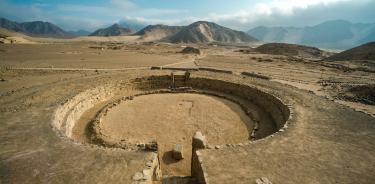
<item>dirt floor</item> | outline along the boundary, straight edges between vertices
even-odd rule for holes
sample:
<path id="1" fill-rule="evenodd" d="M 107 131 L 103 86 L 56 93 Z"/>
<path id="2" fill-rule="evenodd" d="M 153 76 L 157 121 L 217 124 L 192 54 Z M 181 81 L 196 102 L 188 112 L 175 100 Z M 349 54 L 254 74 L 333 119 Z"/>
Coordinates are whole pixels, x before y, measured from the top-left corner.
<path id="1" fill-rule="evenodd" d="M 162 168 L 163 174 L 171 176 L 190 176 L 191 155 L 192 151 L 191 147 L 193 134 L 199 130 L 204 134 L 209 142 L 215 145 L 241 143 L 249 140 L 249 131 L 251 131 L 252 123 L 249 118 L 237 104 L 221 98 L 204 95 L 194 94 L 155 94 L 137 97 L 131 101 L 126 101 L 111 109 L 106 116 L 103 117 L 101 125 L 102 133 L 108 137 L 109 141 L 119 142 L 122 140 L 132 143 L 146 143 L 157 140 L 159 148 L 159 153 L 162 157 Z M 171 153 L 172 149 L 175 144 L 179 144 L 183 146 L 184 159 L 181 161 L 174 160 Z"/>
<path id="2" fill-rule="evenodd" d="M 150 156 L 147 152 L 137 152 L 124 150 L 117 148 L 104 148 L 87 143 L 83 135 L 87 125 L 97 111 L 111 100 L 103 101 L 84 113 L 80 121 L 86 122 L 75 128 L 75 134 L 82 133 L 72 139 L 60 135 L 50 127 L 56 108 L 70 99 L 88 89 L 104 85 L 117 85 L 132 79 L 153 75 L 170 75 L 170 70 L 151 70 L 143 67 L 156 66 L 187 67 L 208 67 L 231 70 L 235 74 L 223 74 L 212 72 L 193 72 L 191 77 L 203 77 L 223 80 L 256 87 L 288 102 L 295 111 L 287 130 L 270 137 L 239 146 L 226 146 L 219 149 L 206 149 L 202 151 L 203 168 L 206 173 L 210 183 L 255 183 L 256 178 L 267 177 L 274 183 L 373 183 L 375 168 L 372 163 L 375 163 L 375 106 L 370 103 L 363 103 L 363 96 L 372 99 L 371 94 L 360 94 L 354 98 L 348 98 L 355 93 L 356 86 L 374 86 L 375 73 L 361 70 L 356 64 L 295 59 L 287 57 L 253 53 L 247 54 L 235 52 L 238 48 L 231 46 L 199 46 L 204 54 L 200 56 L 177 53 L 183 49 L 180 45 L 153 43 L 140 43 L 116 44 L 109 42 L 87 42 L 17 45 L 0 45 L 0 183 L 119 183 L 133 183 L 134 172 L 142 172 Z M 188 108 L 192 103 L 185 103 L 184 100 L 195 101 L 191 112 L 207 112 L 193 116 L 199 120 L 195 126 L 203 126 L 202 122 L 210 122 L 209 119 L 215 119 L 219 124 L 203 124 L 209 141 L 237 142 L 247 138 L 241 112 L 236 105 L 224 100 L 200 95 L 196 96 L 169 96 L 157 95 L 153 98 L 142 96 L 126 102 L 113 111 L 114 115 L 107 117 L 129 120 L 133 118 L 141 118 L 142 125 L 131 121 L 114 121 L 106 125 L 107 130 L 122 138 L 140 137 L 146 139 L 155 136 L 151 131 L 147 134 L 140 134 L 140 131 L 129 132 L 125 125 L 140 130 L 147 129 L 158 132 L 156 139 L 166 140 L 164 151 L 169 149 L 174 140 L 187 140 L 196 129 L 181 128 L 187 131 L 169 139 L 169 131 L 164 134 L 160 131 L 172 128 L 166 124 L 159 127 L 163 120 L 157 118 L 170 113 L 173 106 L 182 107 L 178 117 L 171 116 L 171 120 L 185 125 L 193 121 L 187 117 Z M 252 72 L 271 77 L 271 81 L 240 75 L 243 71 Z M 154 107 L 149 110 L 135 107 L 152 101 Z M 155 116 L 135 116 L 138 114 L 148 113 Z M 218 130 L 216 134 L 211 134 L 213 130 Z M 224 124 L 229 121 L 235 124 Z M 132 114 L 133 108 L 138 110 Z M 117 97 L 122 95 L 120 90 Z M 149 122 L 150 126 L 144 126 Z"/>

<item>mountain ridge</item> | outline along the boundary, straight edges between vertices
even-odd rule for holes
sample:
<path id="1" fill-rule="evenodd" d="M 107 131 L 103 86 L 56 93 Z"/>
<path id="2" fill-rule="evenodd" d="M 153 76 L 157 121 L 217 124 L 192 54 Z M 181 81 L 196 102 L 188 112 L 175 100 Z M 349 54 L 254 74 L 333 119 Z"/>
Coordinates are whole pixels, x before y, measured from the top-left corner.
<path id="1" fill-rule="evenodd" d="M 342 20 L 331 20 L 313 26 L 299 27 L 284 27 L 280 26 L 274 27 L 259 26 L 252 29 L 247 32 L 248 34 L 253 36 L 258 39 L 265 42 L 275 42 L 296 44 L 300 44 L 323 48 L 342 49 L 346 49 L 372 41 L 375 41 L 375 23 L 352 23 L 348 21 Z"/>
<path id="2" fill-rule="evenodd" d="M 202 21 L 198 21 L 184 27 L 181 31 L 163 40 L 175 43 L 206 43 L 210 42 L 233 43 L 238 43 L 255 42 L 258 40 L 247 34 L 244 32 L 235 30 L 222 26 L 212 22 Z"/>
<path id="3" fill-rule="evenodd" d="M 30 36 L 45 37 L 49 36 L 50 37 L 71 37 L 74 35 L 72 35 L 66 31 L 56 25 L 49 22 L 39 21 L 26 22 L 20 23 L 3 18 L 0 18 L 0 27 L 3 28 L 13 31 L 18 32 L 24 33 Z"/>
<path id="4" fill-rule="evenodd" d="M 339 61 L 358 60 L 370 60 L 375 61 L 375 42 L 370 42 L 365 44 L 349 49 L 344 51 L 340 53 L 338 53 L 332 56 L 327 58 L 326 60 L 333 61 Z"/>
<path id="5" fill-rule="evenodd" d="M 156 25 L 149 25 L 137 32 L 133 35 L 141 36 L 141 38 L 139 39 L 150 41 L 160 40 L 164 38 L 168 37 L 174 34 L 175 34 L 184 28 L 186 26 L 173 26 L 158 24 Z"/>
<path id="6" fill-rule="evenodd" d="M 102 28 L 95 31 L 88 36 L 120 36 L 129 35 L 133 33 L 134 33 L 134 31 L 130 29 L 123 27 L 116 23 L 106 28 Z"/>

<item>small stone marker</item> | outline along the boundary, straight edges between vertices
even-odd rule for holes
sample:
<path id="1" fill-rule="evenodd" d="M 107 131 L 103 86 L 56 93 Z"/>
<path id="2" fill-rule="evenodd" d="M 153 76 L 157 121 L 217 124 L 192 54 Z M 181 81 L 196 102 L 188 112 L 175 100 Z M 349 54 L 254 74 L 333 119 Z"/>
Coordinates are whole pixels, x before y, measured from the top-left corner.
<path id="1" fill-rule="evenodd" d="M 179 160 L 183 159 L 183 149 L 181 145 L 177 144 L 175 145 L 174 146 L 172 152 L 173 155 L 172 155 L 175 160 Z"/>

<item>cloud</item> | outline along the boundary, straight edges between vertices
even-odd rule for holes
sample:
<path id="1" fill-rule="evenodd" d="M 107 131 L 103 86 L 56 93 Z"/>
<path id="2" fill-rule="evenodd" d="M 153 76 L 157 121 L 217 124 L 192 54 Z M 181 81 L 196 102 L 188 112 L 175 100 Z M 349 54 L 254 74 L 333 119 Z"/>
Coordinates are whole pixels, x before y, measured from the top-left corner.
<path id="1" fill-rule="evenodd" d="M 196 21 L 202 20 L 200 18 L 196 17 L 187 17 L 180 19 L 182 18 L 166 19 L 151 18 L 141 17 L 136 17 L 126 16 L 126 17 L 121 20 L 121 21 L 128 22 L 133 22 L 145 25 L 163 24 L 166 25 L 186 25 Z"/>
<path id="2" fill-rule="evenodd" d="M 94 15 L 97 20 L 89 17 L 81 16 L 75 20 L 72 16 L 63 16 L 63 19 L 59 18 L 59 21 L 63 21 L 68 20 L 67 17 L 69 17 L 69 21 L 73 21 L 72 25 L 83 25 L 85 29 L 93 30 L 94 29 L 112 24 L 119 21 L 124 21 L 126 20 L 138 22 L 144 24 L 175 24 L 181 20 L 179 19 L 171 20 L 167 19 L 153 18 L 144 18 L 147 17 L 155 17 L 177 15 L 188 13 L 188 10 L 172 9 L 147 8 L 143 8 L 138 6 L 132 2 L 128 0 L 123 1 L 117 0 L 111 0 L 107 6 L 94 6 L 86 5 L 66 4 L 57 6 L 57 11 L 62 12 L 66 14 L 76 13 L 86 15 Z M 61 24 L 67 27 L 73 27 L 66 24 Z M 136 16 L 141 15 L 143 16 Z"/>
<path id="3" fill-rule="evenodd" d="M 138 8 L 138 6 L 136 4 L 129 0 L 110 0 L 110 4 L 114 7 L 124 10 L 130 10 Z"/>
<path id="4" fill-rule="evenodd" d="M 66 4 L 60 3 L 56 4 L 42 3 L 38 2 L 30 5 L 15 4 L 10 1 L 4 0 L 0 0 L 0 17 L 8 18 L 19 22 L 40 20 L 52 22 L 65 29 L 72 30 L 85 29 L 91 31 L 117 22 L 124 18 L 125 15 L 134 17 L 138 17 L 139 21 L 154 23 L 173 23 L 178 22 L 178 19 L 172 21 L 165 19 L 152 18 L 151 20 L 147 21 L 145 19 L 136 15 L 141 15 L 145 17 L 150 17 L 171 16 L 179 14 L 186 14 L 188 10 L 172 9 L 148 8 L 139 7 L 132 0 L 109 0 L 108 3 L 103 6 L 79 4 Z"/>
<path id="5" fill-rule="evenodd" d="M 62 27 L 67 30 L 78 30 L 82 29 L 87 31 L 91 31 L 95 30 L 99 27 L 103 27 L 109 25 L 107 24 L 111 24 L 110 22 L 96 19 L 90 18 L 81 18 L 77 19 L 77 17 L 73 16 L 61 16 L 54 18 L 53 22 L 58 22 L 58 25 Z"/>
<path id="6" fill-rule="evenodd" d="M 372 9 L 375 5 L 375 0 L 270 0 L 264 1 L 258 0 L 257 3 L 249 3 L 247 7 L 242 7 L 242 9 L 232 9 L 228 8 L 226 13 L 220 13 L 216 12 L 214 7 L 204 11 L 203 13 L 191 7 L 167 8 L 162 8 L 168 6 L 157 6 L 161 8 L 142 7 L 142 5 L 135 0 L 108 0 L 106 4 L 101 5 L 95 4 L 84 4 L 79 2 L 70 4 L 58 3 L 53 3 L 38 0 L 33 3 L 24 4 L 14 3 L 10 0 L 0 0 L 0 16 L 21 22 L 37 20 L 49 21 L 69 30 L 85 29 L 91 31 L 121 21 L 133 21 L 146 24 L 186 25 L 199 20 L 212 21 L 231 28 L 242 30 L 247 30 L 253 27 L 261 25 L 270 26 L 301 26 L 317 24 L 327 20 L 339 19 L 343 19 L 355 22 L 373 21 L 375 13 Z"/>
<path id="7" fill-rule="evenodd" d="M 336 19 L 343 19 L 356 22 L 361 22 L 375 16 L 375 14 L 371 7 L 375 7 L 375 2 L 370 0 L 318 0 L 314 1 L 306 0 L 273 0 L 267 3 L 256 3 L 253 7 L 237 11 L 238 12 L 224 14 L 210 13 L 205 20 L 213 21 L 236 29 L 247 30 L 250 28 L 261 25 L 270 26 L 302 26 L 318 24 L 324 21 Z"/>
<path id="8" fill-rule="evenodd" d="M 150 18 L 146 16 L 128 16 L 126 19 L 140 22 L 144 24 L 157 24 L 180 25 L 186 25 L 199 20 L 212 21 L 232 28 L 246 31 L 251 28 L 260 25 L 267 25 L 271 26 L 276 25 L 295 25 L 295 26 L 320 23 L 326 20 L 334 19 L 338 19 L 346 12 L 342 11 L 339 11 L 340 7 L 344 10 L 350 10 L 353 4 L 357 4 L 361 1 L 363 6 L 355 8 L 353 9 L 363 9 L 368 1 L 364 0 L 314 0 L 270 0 L 272 1 L 256 3 L 250 7 L 230 13 L 225 14 L 212 12 L 207 14 L 205 17 L 183 16 L 183 18 L 168 18 L 166 19 Z M 321 12 L 332 12 L 330 14 Z"/>
<path id="9" fill-rule="evenodd" d="M 234 13 L 224 14 L 210 13 L 208 18 L 214 21 L 218 21 L 237 20 L 242 23 L 248 23 L 253 21 L 264 16 L 280 15 L 285 16 L 292 16 L 296 10 L 305 10 L 312 7 L 317 6 L 329 6 L 339 2 L 344 2 L 349 0 L 313 0 L 315 1 L 309 0 L 273 0 L 266 3 L 257 3 L 250 8 L 238 11 Z"/>
<path id="10" fill-rule="evenodd" d="M 270 15 L 275 13 L 280 14 L 287 15 L 291 15 L 293 14 L 295 9 L 306 9 L 312 6 L 321 5 L 327 6 L 332 4 L 334 3 L 346 1 L 348 0 L 295 0 L 273 0 L 267 3 L 258 3 L 256 4 L 254 9 L 256 14 L 265 15 Z"/>
<path id="11" fill-rule="evenodd" d="M 58 5 L 56 8 L 57 11 L 66 12 L 70 12 L 70 13 L 74 12 L 75 13 L 79 12 L 80 13 L 90 13 L 103 14 L 107 15 L 109 14 L 113 14 L 113 11 L 110 11 L 112 10 L 106 7 L 94 6 L 78 5 L 66 4 L 64 5 Z"/>

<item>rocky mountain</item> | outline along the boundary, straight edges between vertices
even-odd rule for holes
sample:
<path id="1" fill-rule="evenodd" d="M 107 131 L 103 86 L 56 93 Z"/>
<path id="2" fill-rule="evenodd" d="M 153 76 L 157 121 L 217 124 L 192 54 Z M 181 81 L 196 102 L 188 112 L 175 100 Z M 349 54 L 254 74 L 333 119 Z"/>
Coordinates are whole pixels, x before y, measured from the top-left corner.
<path id="1" fill-rule="evenodd" d="M 17 32 L 23 32 L 25 31 L 23 27 L 18 23 L 4 18 L 0 18 L 0 27 L 6 29 Z"/>
<path id="2" fill-rule="evenodd" d="M 120 36 L 129 35 L 133 33 L 134 31 L 130 29 L 122 27 L 118 24 L 113 24 L 112 26 L 105 28 L 96 30 L 96 31 L 89 35 L 90 36 Z"/>
<path id="3" fill-rule="evenodd" d="M 176 26 L 158 25 L 150 25 L 134 34 L 142 37 L 140 39 L 150 41 L 159 40 L 173 35 L 177 33 L 183 29 L 185 27 L 181 26 Z"/>
<path id="4" fill-rule="evenodd" d="M 70 37 L 73 36 L 59 27 L 51 23 L 47 22 L 38 21 L 28 22 L 18 23 L 4 18 L 0 18 L 0 27 L 3 28 L 13 31 L 17 32 L 21 32 L 31 36 L 48 37 Z"/>
<path id="5" fill-rule="evenodd" d="M 325 48 L 340 49 L 345 49 L 349 48 L 372 41 L 375 41 L 375 23 L 371 24 L 360 24 L 362 23 L 355 24 L 347 21 L 339 20 L 335 20 L 333 21 L 328 21 L 314 26 L 304 27 L 257 27 L 248 31 L 248 34 L 253 36 L 258 39 L 265 42 L 275 42 L 290 43 L 307 45 L 312 46 Z"/>
<path id="6" fill-rule="evenodd" d="M 253 42 L 258 40 L 250 36 L 243 32 L 230 29 L 211 22 L 199 21 L 182 28 L 180 31 L 175 34 L 164 39 L 165 40 L 174 43 L 206 43 L 211 42 L 232 43 L 236 43 Z"/>
<path id="7" fill-rule="evenodd" d="M 69 34 L 76 36 L 86 36 L 90 35 L 90 32 L 85 30 L 79 30 L 75 31 L 68 31 Z"/>
<path id="8" fill-rule="evenodd" d="M 141 23 L 129 20 L 123 20 L 119 22 L 119 25 L 122 27 L 130 29 L 135 31 L 139 31 L 147 26 L 148 25 L 145 25 Z"/>
<path id="9" fill-rule="evenodd" d="M 368 60 L 375 61 L 375 42 L 370 42 L 360 46 L 350 49 L 334 55 L 326 59 L 329 60 L 343 61 L 350 60 Z"/>
<path id="10" fill-rule="evenodd" d="M 49 36 L 62 37 L 71 36 L 71 35 L 59 27 L 51 23 L 47 22 L 37 21 L 33 21 L 35 22 L 29 22 L 21 23 L 21 25 L 26 31 L 28 33 L 32 35 L 38 35 Z"/>

